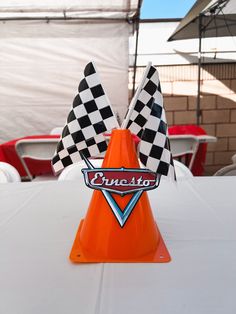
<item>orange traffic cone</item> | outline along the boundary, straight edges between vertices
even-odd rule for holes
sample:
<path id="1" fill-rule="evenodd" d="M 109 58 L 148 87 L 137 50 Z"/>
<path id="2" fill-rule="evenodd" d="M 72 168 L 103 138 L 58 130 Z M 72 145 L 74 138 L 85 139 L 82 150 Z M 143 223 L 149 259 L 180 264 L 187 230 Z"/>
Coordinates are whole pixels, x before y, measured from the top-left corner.
<path id="1" fill-rule="evenodd" d="M 120 226 L 106 199 L 101 191 L 95 190 L 92 197 L 85 219 L 81 221 L 71 252 L 70 257 L 71 261 L 79 263 L 100 262 L 169 262 L 171 258 L 164 243 L 153 217 L 148 198 L 147 193 L 143 192 L 123 227 Z M 130 131 L 126 129 L 119 129 L 112 132 L 111 139 L 103 163 L 102 168 L 139 168 L 135 147 Z M 113 198 L 119 206 L 122 212 L 133 196 L 129 194 L 124 196 L 111 193 Z"/>

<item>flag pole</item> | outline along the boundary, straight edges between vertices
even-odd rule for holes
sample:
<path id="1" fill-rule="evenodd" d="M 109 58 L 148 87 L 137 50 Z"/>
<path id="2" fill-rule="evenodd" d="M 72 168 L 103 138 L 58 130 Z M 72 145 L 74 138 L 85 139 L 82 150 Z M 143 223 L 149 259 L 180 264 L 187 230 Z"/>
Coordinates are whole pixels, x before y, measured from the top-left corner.
<path id="1" fill-rule="evenodd" d="M 147 66 L 145 70 L 140 83 L 136 91 L 134 96 L 131 101 L 128 111 L 124 120 L 121 126 L 121 129 L 126 129 L 127 127 L 127 125 L 133 110 L 136 103 L 138 97 L 144 84 L 146 78 L 150 68 L 152 64 L 151 62 L 148 62 Z"/>

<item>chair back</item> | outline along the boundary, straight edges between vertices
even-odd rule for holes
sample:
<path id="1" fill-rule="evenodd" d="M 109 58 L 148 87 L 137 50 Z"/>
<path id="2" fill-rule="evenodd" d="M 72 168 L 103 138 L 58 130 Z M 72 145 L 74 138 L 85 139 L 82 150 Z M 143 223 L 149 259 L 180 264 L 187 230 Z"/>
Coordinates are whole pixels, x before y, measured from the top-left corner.
<path id="1" fill-rule="evenodd" d="M 182 177 L 189 178 L 193 177 L 193 175 L 189 168 L 182 163 L 176 160 L 174 160 L 174 164 L 177 180 Z"/>
<path id="2" fill-rule="evenodd" d="M 87 166 L 84 161 L 80 161 L 80 162 L 73 164 L 67 167 L 63 170 L 58 178 L 59 181 L 71 181 L 80 179 L 84 176 L 83 175 L 81 170 L 84 168 L 87 168 Z M 103 160 L 104 159 L 94 159 L 90 160 L 93 166 L 96 168 L 96 167 L 101 168 Z"/>
<path id="3" fill-rule="evenodd" d="M 170 141 L 171 153 L 172 151 L 173 158 L 178 158 L 182 161 L 188 154 L 190 156 L 190 160 L 188 164 L 188 168 L 191 170 L 195 159 L 199 144 L 199 143 L 196 136 L 190 135 L 170 135 L 169 137 Z"/>
<path id="4" fill-rule="evenodd" d="M 234 154 L 231 158 L 233 163 L 236 164 L 236 154 Z"/>
<path id="5" fill-rule="evenodd" d="M 9 164 L 5 162 L 0 162 L 0 169 L 5 175 L 7 179 L 7 182 L 20 182 L 21 180 L 20 176 L 16 168 Z"/>
<path id="6" fill-rule="evenodd" d="M 226 166 L 218 170 L 214 175 L 215 176 L 236 176 L 236 165 L 234 162 L 234 164 Z"/>
<path id="7" fill-rule="evenodd" d="M 0 171 L 0 183 L 7 183 L 8 181 L 7 175 L 5 173 L 1 168 Z"/>
<path id="8" fill-rule="evenodd" d="M 30 180 L 34 179 L 33 178 L 32 174 L 31 174 L 26 162 L 25 163 L 25 158 L 28 158 L 36 160 L 45 160 L 50 161 L 52 158 L 56 150 L 58 142 L 59 142 L 59 138 L 53 138 L 49 139 L 23 139 L 16 142 L 15 148 L 18 156 Z"/>
<path id="9" fill-rule="evenodd" d="M 50 135 L 61 135 L 63 130 L 63 127 L 57 127 L 53 128 L 50 132 Z"/>
<path id="10" fill-rule="evenodd" d="M 67 167 L 63 170 L 58 178 L 59 181 L 70 181 L 82 179 L 83 175 L 81 170 L 84 168 L 88 168 L 87 167 L 84 161 L 82 161 L 71 165 Z M 193 175 L 189 168 L 182 163 L 176 160 L 174 160 L 174 164 L 176 172 L 177 179 L 181 177 L 186 177 L 190 178 L 194 176 Z M 94 160 L 90 160 L 92 164 L 95 168 L 101 168 L 103 160 L 104 159 L 92 159 Z M 143 169 L 143 165 L 139 165 L 142 167 Z"/>

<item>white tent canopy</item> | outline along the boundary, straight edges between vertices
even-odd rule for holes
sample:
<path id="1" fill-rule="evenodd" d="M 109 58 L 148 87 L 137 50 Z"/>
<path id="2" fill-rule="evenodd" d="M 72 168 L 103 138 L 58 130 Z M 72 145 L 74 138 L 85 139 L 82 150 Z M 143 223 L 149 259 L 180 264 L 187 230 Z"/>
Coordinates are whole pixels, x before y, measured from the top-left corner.
<path id="1" fill-rule="evenodd" d="M 16 0 L 2 0 L 0 3 L 0 18 L 17 18 L 15 17 L 23 18 L 28 17 L 32 18 L 41 17 L 51 17 L 49 18 L 58 17 L 65 17 L 88 18 L 106 18 L 123 19 L 132 18 L 137 12 L 138 0 L 56 0 L 42 0 L 38 1 L 32 0 L 26 0 L 22 1 Z"/>
<path id="2" fill-rule="evenodd" d="M 137 1 L 86 1 L 81 0 L 45 1 L 38 2 L 30 1 L 19 2 L 15 0 L 0 1 L 0 119 L 1 123 L 0 134 L 0 142 L 27 135 L 48 133 L 53 127 L 63 125 L 77 91 L 78 84 L 83 75 L 83 69 L 88 62 L 95 61 L 106 91 L 115 111 L 122 117 L 125 113 L 128 102 L 128 40 L 130 32 L 130 25 L 125 19 L 134 16 L 138 5 Z M 66 17 L 74 15 L 75 19 L 66 18 L 58 19 L 60 13 Z M 87 15 L 90 19 L 83 19 Z"/>

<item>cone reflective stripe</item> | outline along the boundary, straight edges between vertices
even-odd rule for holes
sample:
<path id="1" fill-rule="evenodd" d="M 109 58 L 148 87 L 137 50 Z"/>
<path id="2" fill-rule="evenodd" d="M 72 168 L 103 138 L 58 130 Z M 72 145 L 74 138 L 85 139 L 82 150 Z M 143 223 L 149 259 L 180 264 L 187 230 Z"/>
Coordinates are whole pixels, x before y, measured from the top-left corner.
<path id="1" fill-rule="evenodd" d="M 146 192 L 143 192 L 141 196 L 122 228 L 118 222 L 102 191 L 95 190 L 92 197 L 85 219 L 81 221 L 71 252 L 70 257 L 71 261 L 80 263 L 87 262 L 166 262 L 170 261 L 170 257 L 154 219 Z M 136 154 L 135 146 L 130 131 L 126 129 L 124 130 L 113 130 L 110 142 L 103 163 L 102 168 L 118 168 L 122 167 L 131 168 L 139 168 L 139 163 Z M 110 193 L 122 211 L 127 205 L 133 196 L 133 194 L 123 196 L 116 194 Z"/>

